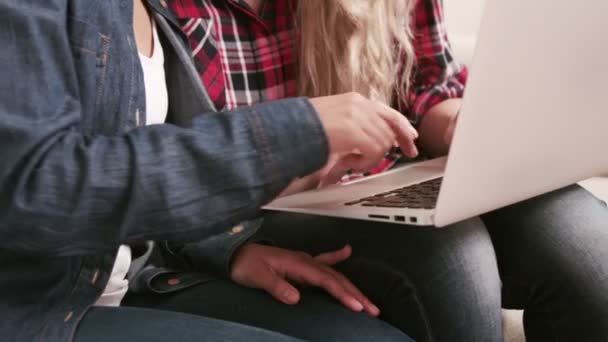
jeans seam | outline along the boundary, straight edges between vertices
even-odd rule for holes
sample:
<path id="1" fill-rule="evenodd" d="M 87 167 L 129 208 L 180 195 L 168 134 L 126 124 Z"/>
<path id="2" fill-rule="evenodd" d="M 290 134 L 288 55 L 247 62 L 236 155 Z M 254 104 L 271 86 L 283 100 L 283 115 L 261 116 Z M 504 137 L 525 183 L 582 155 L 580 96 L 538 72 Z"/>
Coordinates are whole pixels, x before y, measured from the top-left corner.
<path id="1" fill-rule="evenodd" d="M 425 331 L 426 336 L 429 342 L 435 341 L 429 321 L 426 309 L 422 303 L 419 296 L 417 288 L 413 282 L 404 274 L 400 271 L 400 275 L 403 279 L 404 283 L 413 289 L 413 297 L 415 302 L 419 309 L 420 315 L 424 325 Z"/>

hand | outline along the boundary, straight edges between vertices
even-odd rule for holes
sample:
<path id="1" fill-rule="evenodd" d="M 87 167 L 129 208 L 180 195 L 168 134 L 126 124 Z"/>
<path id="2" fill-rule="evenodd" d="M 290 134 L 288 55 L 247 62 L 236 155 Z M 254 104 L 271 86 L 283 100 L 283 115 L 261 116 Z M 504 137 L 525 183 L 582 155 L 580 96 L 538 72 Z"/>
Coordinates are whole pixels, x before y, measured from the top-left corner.
<path id="1" fill-rule="evenodd" d="M 328 137 L 330 149 L 330 156 L 341 156 L 340 161 L 347 169 L 368 170 L 376 166 L 386 153 L 397 143 L 408 157 L 417 157 L 418 151 L 414 142 L 418 136 L 417 132 L 402 114 L 379 102 L 369 100 L 357 93 L 346 94 L 324 97 L 314 98 L 310 100 L 317 112 Z"/>
<path id="2" fill-rule="evenodd" d="M 429 155 L 435 157 L 443 156 L 447 154 L 451 143 L 457 119 L 462 103 L 462 99 L 458 98 L 453 98 L 440 102 L 432 107 L 422 116 L 422 120 L 419 126 L 420 137 L 418 143 L 421 148 Z"/>
<path id="3" fill-rule="evenodd" d="M 283 303 L 290 305 L 298 304 L 301 296 L 300 292 L 289 282 L 322 288 L 348 308 L 356 312 L 364 311 L 373 316 L 379 316 L 379 309 L 365 296 L 342 274 L 334 270 L 331 266 L 343 261 L 350 257 L 352 251 L 349 245 L 340 250 L 323 254 L 313 257 L 305 253 L 291 251 L 279 248 L 250 243 L 243 246 L 237 251 L 233 259 L 231 271 L 231 279 L 242 286 L 264 290 Z"/>

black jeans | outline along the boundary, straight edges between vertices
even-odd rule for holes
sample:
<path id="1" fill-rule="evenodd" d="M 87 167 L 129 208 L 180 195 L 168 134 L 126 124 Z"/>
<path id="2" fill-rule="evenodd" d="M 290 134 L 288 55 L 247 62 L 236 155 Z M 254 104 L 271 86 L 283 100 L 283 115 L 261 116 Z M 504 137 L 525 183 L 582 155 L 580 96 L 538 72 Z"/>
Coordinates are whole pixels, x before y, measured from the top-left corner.
<path id="1" fill-rule="evenodd" d="M 128 294 L 123 302 L 123 306 L 118 308 L 94 308 L 86 315 L 77 332 L 75 342 L 172 341 L 245 341 L 249 342 L 266 341 L 294 341 L 298 338 L 310 341 L 375 341 L 383 342 L 412 341 L 399 330 L 382 321 L 363 314 L 354 313 L 344 308 L 323 292 L 310 289 L 303 290 L 301 303 L 295 307 L 282 304 L 263 292 L 242 287 L 226 280 L 216 280 L 175 293 L 160 295 L 138 295 Z"/>
<path id="2" fill-rule="evenodd" d="M 414 227 L 292 214 L 269 214 L 258 237 L 274 241 L 278 246 L 315 253 L 339 248 L 348 243 L 353 246 L 353 258 L 339 267 L 382 309 L 382 318 L 418 341 L 502 341 L 501 307 L 525 309 L 524 324 L 528 341 L 608 341 L 608 207 L 579 186 L 572 186 L 486 215 L 479 219 L 469 220 L 444 229 Z"/>

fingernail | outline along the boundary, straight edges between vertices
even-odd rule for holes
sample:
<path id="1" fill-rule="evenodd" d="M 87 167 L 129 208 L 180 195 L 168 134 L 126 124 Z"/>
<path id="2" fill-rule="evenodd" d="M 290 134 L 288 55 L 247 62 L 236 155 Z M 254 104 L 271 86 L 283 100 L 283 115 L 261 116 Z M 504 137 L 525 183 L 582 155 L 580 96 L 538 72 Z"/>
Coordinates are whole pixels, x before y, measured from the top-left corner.
<path id="1" fill-rule="evenodd" d="M 380 314 L 380 309 L 376 306 L 373 304 L 371 304 L 371 311 L 372 315 L 377 316 Z"/>
<path id="2" fill-rule="evenodd" d="M 419 138 L 419 134 L 417 130 L 413 128 L 410 128 L 411 131 L 417 140 L 418 136 Z"/>
<path id="3" fill-rule="evenodd" d="M 364 308 L 362 304 L 358 301 L 354 299 L 351 299 L 350 301 L 350 305 L 353 310 L 358 312 L 363 311 Z"/>
<path id="4" fill-rule="evenodd" d="M 291 290 L 286 290 L 283 295 L 283 298 L 289 303 L 295 304 L 299 300 L 298 295 L 295 291 Z"/>

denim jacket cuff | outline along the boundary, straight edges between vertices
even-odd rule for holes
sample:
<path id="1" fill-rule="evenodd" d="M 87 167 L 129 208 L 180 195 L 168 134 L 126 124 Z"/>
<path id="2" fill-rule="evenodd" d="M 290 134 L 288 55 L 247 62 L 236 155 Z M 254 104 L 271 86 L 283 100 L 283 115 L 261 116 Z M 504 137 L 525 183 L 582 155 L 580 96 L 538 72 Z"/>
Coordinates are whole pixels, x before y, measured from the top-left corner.
<path id="1" fill-rule="evenodd" d="M 256 233 L 262 222 L 262 218 L 257 220 L 249 221 L 239 224 L 227 232 L 206 239 L 199 242 L 186 244 L 179 252 L 180 256 L 187 260 L 193 270 L 205 273 L 211 273 L 228 278 L 230 274 L 232 257 L 236 250 L 250 239 Z"/>

